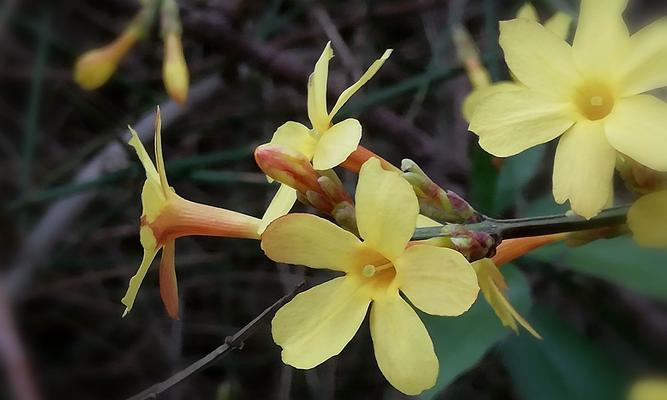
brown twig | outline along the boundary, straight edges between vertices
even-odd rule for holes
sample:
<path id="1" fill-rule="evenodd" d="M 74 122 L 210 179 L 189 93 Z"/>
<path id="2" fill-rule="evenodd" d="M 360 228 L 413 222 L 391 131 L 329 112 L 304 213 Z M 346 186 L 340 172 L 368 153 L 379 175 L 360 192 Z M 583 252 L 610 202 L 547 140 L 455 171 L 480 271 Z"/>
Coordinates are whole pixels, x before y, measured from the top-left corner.
<path id="1" fill-rule="evenodd" d="M 127 400 L 134 400 L 155 399 L 160 394 L 171 388 L 196 373 L 208 367 L 213 363 L 233 351 L 242 349 L 244 341 L 255 332 L 259 324 L 285 304 L 291 300 L 303 287 L 306 283 L 302 282 L 288 293 L 266 309 L 249 323 L 242 328 L 235 334 L 225 339 L 225 343 L 184 369 L 165 380 L 152 386 Z"/>

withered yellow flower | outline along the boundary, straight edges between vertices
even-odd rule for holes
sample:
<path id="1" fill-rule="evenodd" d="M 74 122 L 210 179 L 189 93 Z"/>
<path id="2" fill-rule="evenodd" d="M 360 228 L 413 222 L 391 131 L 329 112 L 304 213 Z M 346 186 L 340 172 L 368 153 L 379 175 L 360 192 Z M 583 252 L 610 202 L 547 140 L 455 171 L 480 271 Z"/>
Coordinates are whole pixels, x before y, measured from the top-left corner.
<path id="1" fill-rule="evenodd" d="M 622 153 L 650 168 L 660 171 L 667 171 L 667 158 L 664 154 L 667 142 L 667 105 L 656 97 L 642 93 L 667 85 L 667 42 L 667 20 L 661 19 L 630 36 L 622 16 L 628 0 L 582 0 L 579 21 L 572 46 L 536 22 L 522 19 L 501 22 L 500 43 L 510 70 L 525 87 L 501 91 L 486 98 L 476 107 L 470 125 L 470 130 L 479 135 L 479 144 L 494 156 L 507 157 L 561 136 L 556 154 L 553 175 L 553 196 L 559 204 L 569 200 L 573 211 L 587 218 L 596 215 L 608 202 L 612 190 L 614 169 L 617 153 Z"/>
<path id="2" fill-rule="evenodd" d="M 161 298 L 169 315 L 173 318 L 178 318 L 178 294 L 174 259 L 175 239 L 186 236 L 213 236 L 239 238 L 259 239 L 257 232 L 260 220 L 256 218 L 232 211 L 189 201 L 179 196 L 169 185 L 166 174 L 161 145 L 161 123 L 159 109 L 156 116 L 155 135 L 155 151 L 156 165 L 154 165 L 135 131 L 130 127 L 132 137 L 129 143 L 135 150 L 145 170 L 146 178 L 141 195 L 143 211 L 140 228 L 140 241 L 143 248 L 143 259 L 137 272 L 130 280 L 127 292 L 121 301 L 126 307 L 123 317 L 131 311 L 141 284 L 152 262 L 160 250 L 162 251 L 159 274 Z"/>
<path id="3" fill-rule="evenodd" d="M 303 265 L 313 268 L 335 270 L 345 274 L 298 295 L 277 312 L 272 322 L 272 332 L 275 342 L 283 348 L 282 357 L 285 363 L 301 369 L 312 368 L 340 353 L 355 334 L 370 308 L 370 328 L 378 366 L 389 382 L 403 393 L 415 395 L 435 384 L 439 366 L 429 334 L 415 311 L 401 296 L 401 291 L 414 306 L 429 314 L 455 316 L 464 313 L 475 301 L 479 290 L 474 270 L 461 254 L 451 249 L 421 244 L 417 244 L 406 248 L 414 232 L 419 211 L 417 199 L 410 185 L 396 172 L 383 170 L 378 159 L 372 158 L 361 167 L 356 195 L 356 218 L 362 239 L 324 219 L 308 214 L 289 214 L 271 223 L 262 236 L 262 247 L 267 256 L 276 262 Z"/>
<path id="4" fill-rule="evenodd" d="M 282 145 L 298 151 L 305 155 L 311 160 L 315 169 L 320 170 L 330 169 L 344 162 L 352 152 L 356 150 L 362 136 L 362 127 L 358 120 L 351 118 L 332 124 L 333 119 L 347 101 L 367 82 L 373 77 L 391 54 L 392 50 L 386 50 L 380 59 L 376 60 L 360 78 L 351 86 L 342 92 L 332 109 L 328 112 L 327 103 L 327 87 L 329 60 L 333 57 L 333 51 L 329 42 L 316 63 L 314 71 L 309 78 L 307 89 L 307 110 L 312 129 L 298 122 L 290 121 L 280 126 L 275 132 L 270 143 Z M 297 196 L 295 190 L 282 184 L 262 219 L 260 234 L 270 222 L 287 213 L 295 203 Z"/>
<path id="5" fill-rule="evenodd" d="M 637 200 L 630 209 L 628 215 L 628 224 L 633 234 L 635 241 L 642 246 L 656 248 L 662 248 L 667 247 L 667 190 L 662 190 L 644 196 Z"/>

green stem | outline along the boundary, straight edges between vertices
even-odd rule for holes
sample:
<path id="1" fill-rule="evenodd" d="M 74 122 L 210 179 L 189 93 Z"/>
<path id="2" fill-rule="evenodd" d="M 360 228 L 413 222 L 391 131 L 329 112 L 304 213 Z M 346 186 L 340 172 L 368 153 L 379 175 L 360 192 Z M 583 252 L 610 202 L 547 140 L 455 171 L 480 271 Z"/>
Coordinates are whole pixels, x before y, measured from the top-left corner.
<path id="1" fill-rule="evenodd" d="M 586 230 L 620 225 L 626 222 L 629 206 L 620 206 L 601 211 L 598 215 L 588 220 L 577 215 L 567 214 L 515 219 L 498 220 L 486 217 L 482 222 L 464 225 L 468 230 L 487 233 L 500 239 L 507 239 L 538 236 L 552 234 Z M 417 228 L 412 240 L 421 240 L 448 235 L 442 232 L 442 227 Z"/>

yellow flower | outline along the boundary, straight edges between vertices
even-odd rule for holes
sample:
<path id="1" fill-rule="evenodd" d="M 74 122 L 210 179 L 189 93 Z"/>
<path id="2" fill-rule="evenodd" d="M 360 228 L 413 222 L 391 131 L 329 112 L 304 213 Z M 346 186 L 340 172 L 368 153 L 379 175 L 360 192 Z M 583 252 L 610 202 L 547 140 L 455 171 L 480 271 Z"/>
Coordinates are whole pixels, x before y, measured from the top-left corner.
<path id="1" fill-rule="evenodd" d="M 667 398 L 667 379 L 664 377 L 660 378 L 656 377 L 646 378 L 636 381 L 632 386 L 628 398 L 630 400 L 662 400 Z"/>
<path id="2" fill-rule="evenodd" d="M 489 85 L 485 85 L 478 87 L 469 94 L 464 101 L 462 110 L 465 120 L 469 122 L 471 119 L 475 109 L 480 102 L 494 94 L 506 91 L 518 90 L 525 87 L 515 80 L 513 81 L 502 81 Z M 566 39 L 569 33 L 572 20 L 570 16 L 562 12 L 558 12 L 545 22 L 544 27 L 564 40 Z M 525 3 L 518 11 L 516 18 L 532 21 L 538 21 L 538 17 L 536 9 L 529 3 Z"/>
<path id="3" fill-rule="evenodd" d="M 561 136 L 556 154 L 553 177 L 553 193 L 558 204 L 569 200 L 574 211 L 587 218 L 594 216 L 604 207 L 609 198 L 617 152 L 624 154 L 653 169 L 667 171 L 667 158 L 664 153 L 667 143 L 667 105 L 656 97 L 640 94 L 667 84 L 667 45 L 664 39 L 667 34 L 667 21 L 663 19 L 630 36 L 621 16 L 628 0 L 582 0 L 579 22 L 572 46 L 536 22 L 522 19 L 501 22 L 500 43 L 510 70 L 525 87 L 500 91 L 482 101 L 475 109 L 469 129 L 479 135 L 480 146 L 495 156 L 506 157 Z"/>
<path id="4" fill-rule="evenodd" d="M 141 30 L 134 26 L 130 26 L 122 35 L 106 46 L 88 51 L 80 56 L 75 64 L 74 79 L 81 87 L 88 90 L 92 90 L 100 87 L 109 79 L 116 69 L 119 62 L 122 58 L 134 45 L 141 35 Z"/>
<path id="5" fill-rule="evenodd" d="M 130 127 L 132 137 L 129 143 L 135 150 L 145 170 L 146 177 L 141 196 L 143 210 L 140 227 L 140 241 L 144 252 L 142 261 L 137 272 L 130 280 L 127 292 L 121 301 L 126 307 L 123 317 L 131 310 L 141 284 L 153 260 L 161 249 L 162 251 L 159 274 L 161 298 L 169 315 L 173 318 L 178 318 L 178 295 L 174 259 L 175 239 L 186 236 L 214 236 L 258 239 L 257 230 L 260 220 L 256 218 L 232 211 L 193 202 L 178 196 L 168 184 L 161 148 L 161 121 L 158 107 L 155 129 L 155 151 L 156 165 L 154 165 L 135 131 Z"/>
<path id="6" fill-rule="evenodd" d="M 367 82 L 372 78 L 391 54 L 392 50 L 386 50 L 382 57 L 374 62 L 355 84 L 343 91 L 329 113 L 327 106 L 327 84 L 329 60 L 333 57 L 333 51 L 329 42 L 315 65 L 314 72 L 310 75 L 307 88 L 307 110 L 312 129 L 294 121 L 289 121 L 278 128 L 275 132 L 270 143 L 282 145 L 297 150 L 312 160 L 313 167 L 318 170 L 330 169 L 344 162 L 352 152 L 356 150 L 362 136 L 362 127 L 358 120 L 349 118 L 335 124 L 331 123 L 336 114 L 351 97 L 355 93 Z M 295 190 L 282 184 L 262 219 L 260 234 L 271 221 L 289 212 L 296 200 L 297 196 Z"/>
<path id="7" fill-rule="evenodd" d="M 415 395 L 434 385 L 438 372 L 438 363 L 429 334 L 415 311 L 401 296 L 401 291 L 414 306 L 429 314 L 455 316 L 464 313 L 474 302 L 479 291 L 474 271 L 464 257 L 454 250 L 419 244 L 406 248 L 414 232 L 419 210 L 417 199 L 410 185 L 398 173 L 383 170 L 378 159 L 372 158 L 361 167 L 356 196 L 356 217 L 362 241 L 352 234 L 324 219 L 308 214 L 291 214 L 274 221 L 262 235 L 262 247 L 267 256 L 277 262 L 329 269 L 345 274 L 302 293 L 277 312 L 272 322 L 272 332 L 275 342 L 282 347 L 282 358 L 285 363 L 301 369 L 313 368 L 340 352 L 353 337 L 364 319 L 370 304 L 370 329 L 379 368 L 390 383 L 403 393 Z"/>
<path id="8" fill-rule="evenodd" d="M 173 100 L 181 104 L 185 103 L 188 94 L 189 80 L 189 74 L 183 51 L 181 38 L 179 34 L 172 32 L 167 35 L 164 42 L 163 80 L 168 93 Z"/>
<path id="9" fill-rule="evenodd" d="M 628 214 L 628 223 L 629 227 L 633 233 L 635 241 L 642 246 L 649 247 L 667 247 L 667 190 L 663 190 L 643 196 L 633 204 Z"/>

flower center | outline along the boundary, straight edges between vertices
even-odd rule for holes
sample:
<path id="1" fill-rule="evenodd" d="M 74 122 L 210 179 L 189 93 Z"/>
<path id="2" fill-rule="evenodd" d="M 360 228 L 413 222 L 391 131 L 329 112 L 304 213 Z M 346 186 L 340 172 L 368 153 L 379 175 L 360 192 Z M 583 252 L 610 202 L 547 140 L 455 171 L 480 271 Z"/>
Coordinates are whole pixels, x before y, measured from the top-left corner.
<path id="1" fill-rule="evenodd" d="M 375 273 L 377 273 L 393 268 L 393 264 L 391 262 L 387 262 L 387 263 L 377 266 L 370 264 L 365 265 L 362 269 L 362 275 L 367 278 L 371 278 L 377 274 Z"/>
<path id="2" fill-rule="evenodd" d="M 580 87 L 576 94 L 574 99 L 580 113 L 586 118 L 590 120 L 599 120 L 604 118 L 611 113 L 614 107 L 615 97 L 613 92 L 607 85 L 596 82 L 592 82 Z"/>

